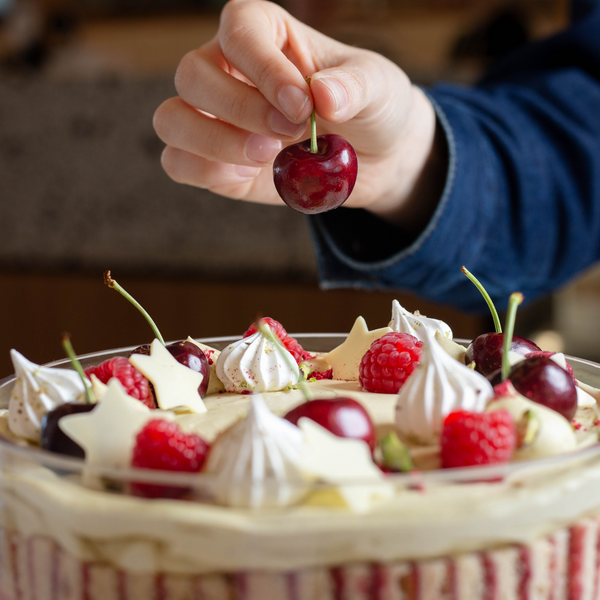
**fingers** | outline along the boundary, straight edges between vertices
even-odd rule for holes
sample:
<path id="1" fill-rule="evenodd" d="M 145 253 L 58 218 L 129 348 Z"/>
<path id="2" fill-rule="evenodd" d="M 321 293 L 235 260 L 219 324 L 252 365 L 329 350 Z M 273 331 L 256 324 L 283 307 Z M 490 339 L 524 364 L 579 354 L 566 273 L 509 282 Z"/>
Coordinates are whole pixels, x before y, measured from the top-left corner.
<path id="1" fill-rule="evenodd" d="M 251 199 L 256 202 L 271 204 L 282 204 L 273 185 L 271 170 L 230 164 L 221 162 L 209 161 L 196 155 L 168 146 L 164 149 L 161 159 L 163 168 L 169 177 L 176 182 L 210 190 L 216 193 L 236 199 Z"/>
<path id="2" fill-rule="evenodd" d="M 218 161 L 249 166 L 262 166 L 272 162 L 282 147 L 281 141 L 238 128 L 230 124 L 202 113 L 190 106 L 180 98 L 171 98 L 163 103 L 157 110 L 154 117 L 154 127 L 161 140 L 170 146 L 212 161 Z"/>
<path id="3" fill-rule="evenodd" d="M 308 65 L 296 65 L 288 59 L 282 50 L 288 46 L 299 43 L 296 35 L 290 32 L 300 33 L 305 27 L 275 4 L 260 1 L 228 2 L 221 15 L 221 22 L 218 36 L 224 57 L 233 67 L 245 75 L 258 89 L 271 105 L 277 107 L 291 122 L 300 123 L 309 119 L 312 108 L 311 96 L 303 74 L 299 68 Z M 306 57 L 311 54 L 307 50 Z"/>
<path id="4" fill-rule="evenodd" d="M 294 139 L 301 135 L 304 129 L 304 124 L 293 123 L 289 120 L 263 96 L 258 89 L 240 80 L 224 70 L 219 49 L 216 53 L 213 45 L 189 53 L 183 58 L 176 73 L 175 84 L 179 96 L 188 104 L 216 116 L 221 120 L 262 135 L 287 139 Z"/>

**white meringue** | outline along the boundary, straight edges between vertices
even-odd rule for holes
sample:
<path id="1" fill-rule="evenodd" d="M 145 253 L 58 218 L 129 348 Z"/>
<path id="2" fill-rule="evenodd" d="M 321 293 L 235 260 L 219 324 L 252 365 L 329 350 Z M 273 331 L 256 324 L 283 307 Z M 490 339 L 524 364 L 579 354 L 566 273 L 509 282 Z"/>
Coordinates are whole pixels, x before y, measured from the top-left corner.
<path id="1" fill-rule="evenodd" d="M 9 408 L 9 428 L 14 435 L 33 441 L 39 442 L 41 424 L 44 415 L 58 406 L 67 402 L 85 402 L 85 387 L 78 373 L 74 370 L 44 367 L 31 362 L 14 349 L 10 352 L 16 375 L 16 381 L 10 397 Z"/>
<path id="2" fill-rule="evenodd" d="M 270 392 L 279 391 L 297 384 L 300 376 L 298 367 L 293 357 L 287 350 L 278 348 L 258 331 L 257 333 L 228 345 L 219 355 L 216 365 L 216 373 L 218 378 L 224 385 L 227 392 L 234 392 L 241 393 L 245 391 L 260 392 Z M 286 360 L 284 353 L 288 355 Z"/>
<path id="3" fill-rule="evenodd" d="M 308 493 L 311 479 L 300 468 L 301 460 L 308 451 L 302 432 L 297 426 L 275 415 L 270 411 L 260 394 L 251 396 L 251 405 L 246 418 L 226 430 L 212 445 L 205 469 L 206 472 L 215 476 L 215 496 L 219 502 L 228 506 L 254 508 L 286 506 L 299 500 Z"/>
<path id="4" fill-rule="evenodd" d="M 425 341 L 425 330 L 429 331 L 433 337 L 438 331 L 450 340 L 454 337 L 451 328 L 443 321 L 421 315 L 418 312 L 412 313 L 406 310 L 397 300 L 393 300 L 392 307 L 392 317 L 389 326 L 394 332 L 411 334 L 421 341 Z"/>
<path id="5" fill-rule="evenodd" d="M 406 381 L 400 390 L 396 406 L 396 422 L 400 433 L 407 438 L 426 444 L 438 444 L 445 417 L 451 412 L 458 410 L 466 410 L 474 412 L 482 412 L 493 395 L 493 387 L 485 377 L 449 356 L 431 334 L 426 330 L 426 338 L 420 363 Z"/>

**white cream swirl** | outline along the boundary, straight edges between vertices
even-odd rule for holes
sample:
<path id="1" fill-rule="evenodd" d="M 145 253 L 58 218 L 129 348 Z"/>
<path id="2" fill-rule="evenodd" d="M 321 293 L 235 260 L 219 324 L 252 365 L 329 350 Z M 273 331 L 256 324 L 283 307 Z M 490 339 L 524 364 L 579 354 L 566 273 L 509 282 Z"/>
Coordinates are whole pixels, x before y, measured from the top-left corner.
<path id="1" fill-rule="evenodd" d="M 9 428 L 14 435 L 33 441 L 39 442 L 42 419 L 50 411 L 58 406 L 67 402 L 84 402 L 85 389 L 81 378 L 75 370 L 43 367 L 30 361 L 14 349 L 10 353 L 15 371 L 16 379 L 11 395 L 9 405 Z"/>
<path id="2" fill-rule="evenodd" d="M 486 408 L 487 403 L 494 395 L 492 386 L 486 378 L 448 355 L 433 336 L 427 332 L 420 363 L 406 381 L 400 390 L 396 406 L 396 423 L 401 434 L 407 438 L 421 443 L 430 444 L 438 443 L 445 417 L 451 412 L 458 410 L 481 412 Z"/>
<path id="3" fill-rule="evenodd" d="M 278 391 L 297 384 L 299 380 L 299 370 L 294 358 L 287 350 L 278 348 L 258 331 L 257 333 L 233 343 L 223 349 L 217 360 L 216 369 L 217 377 L 224 385 L 227 392 L 234 392 L 241 393 L 247 391 L 263 393 Z"/>
<path id="4" fill-rule="evenodd" d="M 308 451 L 302 432 L 297 426 L 274 414 L 270 411 L 261 395 L 252 395 L 248 415 L 218 437 L 211 448 L 205 470 L 216 477 L 215 496 L 220 503 L 233 507 L 262 508 L 284 506 L 294 503 L 308 493 L 310 480 L 300 469 L 301 460 Z"/>
<path id="5" fill-rule="evenodd" d="M 453 339 L 453 334 L 451 328 L 443 321 L 421 315 L 416 311 L 412 313 L 406 310 L 397 300 L 393 300 L 392 307 L 392 317 L 389 326 L 394 332 L 411 334 L 421 341 L 426 341 L 425 331 L 429 331 L 433 337 L 438 330 L 443 335 L 449 339 Z"/>

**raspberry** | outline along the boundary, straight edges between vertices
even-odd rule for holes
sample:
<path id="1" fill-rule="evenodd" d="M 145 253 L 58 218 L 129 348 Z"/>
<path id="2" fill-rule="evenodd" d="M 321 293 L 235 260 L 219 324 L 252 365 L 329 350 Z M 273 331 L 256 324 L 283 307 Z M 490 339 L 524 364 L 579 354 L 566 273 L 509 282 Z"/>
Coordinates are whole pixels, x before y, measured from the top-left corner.
<path id="1" fill-rule="evenodd" d="M 525 358 L 540 356 L 551 357 L 557 353 L 550 351 L 533 351 L 526 354 Z M 575 382 L 575 377 L 574 372 L 570 364 L 566 361 L 566 369 L 569 374 Z"/>
<path id="2" fill-rule="evenodd" d="M 261 318 L 261 322 L 269 326 L 272 332 L 281 340 L 282 340 L 288 336 L 287 332 L 281 324 L 277 321 L 269 317 Z M 253 323 L 243 335 L 243 338 L 249 337 L 257 332 L 256 323 Z"/>
<path id="3" fill-rule="evenodd" d="M 397 393 L 419 362 L 421 355 L 423 343 L 410 334 L 390 332 L 375 340 L 362 358 L 359 368 L 359 383 L 365 391 L 375 393 Z"/>
<path id="4" fill-rule="evenodd" d="M 132 458 L 132 467 L 182 472 L 198 472 L 202 468 L 208 452 L 208 444 L 198 435 L 184 433 L 176 423 L 160 419 L 151 419 L 137 435 Z M 188 492 L 187 488 L 150 484 L 132 483 L 132 492 L 136 495 L 151 497 L 177 498 Z"/>
<path id="5" fill-rule="evenodd" d="M 441 458 L 443 468 L 462 467 L 487 464 L 504 463 L 510 460 L 516 445 L 517 440 L 515 423 L 510 413 L 504 410 L 498 410 L 485 413 L 474 413 L 467 411 L 460 411 L 452 412 L 445 418 L 441 438 Z"/>
<path id="6" fill-rule="evenodd" d="M 85 372 L 88 377 L 95 375 L 102 383 L 107 384 L 110 379 L 114 377 L 118 379 L 126 390 L 127 394 L 139 400 L 148 407 L 152 409 L 156 408 L 156 406 L 149 382 L 145 376 L 139 371 L 124 357 L 117 357 L 107 360 L 99 365 L 86 368 Z"/>
<path id="7" fill-rule="evenodd" d="M 294 338 L 288 335 L 283 326 L 277 321 L 269 317 L 266 317 L 260 320 L 268 325 L 272 332 L 277 336 L 284 346 L 292 355 L 299 365 L 302 361 L 312 357 L 312 355 L 304 350 L 299 342 Z M 243 338 L 245 338 L 256 333 L 257 329 L 255 323 L 248 328 L 248 330 L 243 334 Z"/>

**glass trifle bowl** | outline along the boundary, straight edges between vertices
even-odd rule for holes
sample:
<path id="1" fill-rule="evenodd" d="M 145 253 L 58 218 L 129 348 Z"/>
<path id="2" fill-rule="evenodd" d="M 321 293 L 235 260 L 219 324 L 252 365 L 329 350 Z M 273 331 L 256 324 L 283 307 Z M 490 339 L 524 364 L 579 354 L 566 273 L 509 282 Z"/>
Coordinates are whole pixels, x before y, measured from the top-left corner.
<path id="1" fill-rule="evenodd" d="M 600 446 L 593 444 L 559 456 L 499 465 L 451 469 L 418 470 L 384 475 L 389 492 L 385 499 L 357 512 L 340 502 L 336 491 L 346 483 L 313 482 L 303 500 L 288 506 L 250 509 L 220 505 L 214 498 L 214 479 L 209 475 L 120 468 L 86 467 L 83 460 L 50 453 L 3 436 L 0 440 L 0 600 L 359 600 L 596 598 L 600 592 Z M 223 393 L 205 397 L 208 412 L 200 417 L 182 416 L 181 423 L 211 441 L 247 412 L 251 395 Z M 354 381 L 324 380 L 309 384 L 316 397 L 350 397 L 359 400 L 368 411 L 381 435 L 394 423 L 395 394 L 367 394 Z M 344 342 L 345 334 L 300 334 L 294 336 L 308 351 L 325 352 Z M 263 395 L 270 409 L 280 416 L 303 400 L 298 389 Z M 139 497 L 131 490 L 141 483 L 187 489 L 180 499 Z M 579 380 L 600 388 L 600 365 L 582 359 L 568 358 Z M 133 347 L 80 356 L 84 368 L 115 356 L 127 356 Z M 0 408 L 7 408 L 15 377 L 0 381 Z M 239 338 L 217 338 L 198 340 L 218 350 Z M 353 480 L 347 484 L 358 490 L 373 483 Z M 67 360 L 50 365 L 66 368 Z"/>

